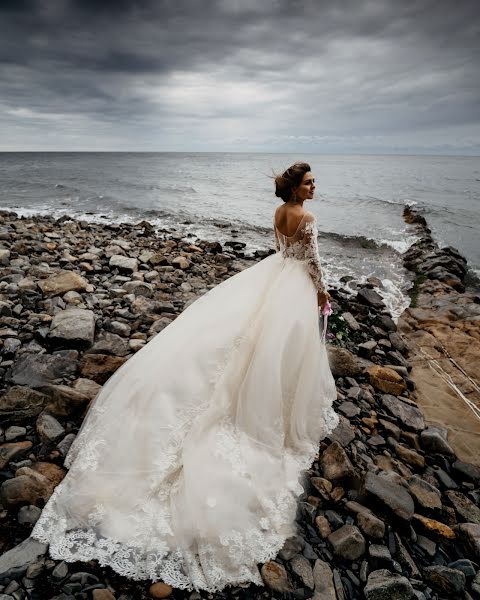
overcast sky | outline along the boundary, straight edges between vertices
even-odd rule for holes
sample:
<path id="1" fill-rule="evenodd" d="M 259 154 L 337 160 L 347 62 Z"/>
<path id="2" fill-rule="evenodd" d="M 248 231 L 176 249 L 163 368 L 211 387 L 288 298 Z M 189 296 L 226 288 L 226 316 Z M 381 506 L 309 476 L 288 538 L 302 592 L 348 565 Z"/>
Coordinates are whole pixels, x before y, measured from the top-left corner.
<path id="1" fill-rule="evenodd" d="M 313 153 L 413 153 L 480 154 L 480 1 L 459 0 L 355 0 L 349 1 L 289 0 L 0 0 L 0 150 L 283 151 Z"/>

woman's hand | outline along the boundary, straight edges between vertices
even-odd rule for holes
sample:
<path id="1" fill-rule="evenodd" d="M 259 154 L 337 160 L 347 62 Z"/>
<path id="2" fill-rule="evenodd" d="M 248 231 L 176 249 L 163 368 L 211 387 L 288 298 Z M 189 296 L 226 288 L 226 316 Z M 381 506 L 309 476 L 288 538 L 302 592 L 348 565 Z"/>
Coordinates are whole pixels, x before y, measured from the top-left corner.
<path id="1" fill-rule="evenodd" d="M 317 293 L 317 302 L 319 307 L 322 308 L 326 302 L 330 301 L 331 297 L 331 296 L 327 291 L 323 291 L 319 290 Z"/>

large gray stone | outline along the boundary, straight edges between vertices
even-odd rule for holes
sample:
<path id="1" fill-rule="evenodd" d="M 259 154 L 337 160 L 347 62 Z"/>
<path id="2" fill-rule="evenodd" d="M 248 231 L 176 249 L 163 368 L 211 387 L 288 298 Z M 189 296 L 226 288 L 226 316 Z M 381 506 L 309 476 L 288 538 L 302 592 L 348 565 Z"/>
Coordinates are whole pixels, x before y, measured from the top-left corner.
<path id="1" fill-rule="evenodd" d="M 480 525 L 472 523 L 462 523 L 454 527 L 454 531 L 458 534 L 463 544 L 468 551 L 472 553 L 476 561 L 480 562 Z"/>
<path id="2" fill-rule="evenodd" d="M 377 475 L 369 471 L 364 478 L 364 490 L 368 496 L 380 505 L 380 507 L 386 509 L 402 519 L 408 521 L 412 519 L 414 512 L 414 503 L 412 498 L 404 487 L 382 476 Z"/>
<path id="3" fill-rule="evenodd" d="M 364 589 L 364 595 L 367 600 L 411 600 L 414 596 L 414 591 L 409 581 L 406 577 L 391 573 L 389 570 L 383 569 L 371 572 L 368 578 L 367 584 Z"/>
<path id="4" fill-rule="evenodd" d="M 428 452 L 433 453 L 437 453 L 450 455 L 454 455 L 454 451 L 448 443 L 446 432 L 445 433 L 438 428 L 430 427 L 420 433 L 420 439 L 423 449 Z"/>
<path id="5" fill-rule="evenodd" d="M 450 490 L 445 493 L 445 495 L 448 499 L 455 510 L 459 518 L 459 521 L 480 525 L 480 508 L 459 491 Z"/>
<path id="6" fill-rule="evenodd" d="M 459 597 L 465 588 L 466 580 L 465 574 L 459 570 L 440 565 L 433 565 L 423 569 L 424 578 L 438 591 L 442 592 L 448 595 L 448 597 Z"/>
<path id="7" fill-rule="evenodd" d="M 50 384 L 59 382 L 65 377 L 75 374 L 78 368 L 78 364 L 77 359 L 68 352 L 60 352 L 62 353 L 36 355 L 34 354 L 26 354 L 21 356 L 8 371 L 5 377 L 6 381 L 15 385 L 27 386 L 31 388 L 40 388 Z"/>
<path id="8" fill-rule="evenodd" d="M 425 427 L 424 417 L 421 411 L 416 407 L 404 402 L 398 398 L 389 394 L 384 394 L 382 397 L 382 405 L 391 415 L 395 416 L 406 429 L 417 431 L 422 431 Z"/>
<path id="9" fill-rule="evenodd" d="M 20 578 L 25 574 L 29 565 L 33 564 L 47 552 L 48 545 L 40 542 L 35 539 L 28 537 L 28 538 L 10 550 L 0 556 L 0 582 L 7 578 Z"/>
<path id="10" fill-rule="evenodd" d="M 313 571 L 315 590 L 313 600 L 337 600 L 333 579 L 333 574 L 329 564 L 323 561 L 324 560 L 316 559 Z"/>
<path id="11" fill-rule="evenodd" d="M 48 397 L 44 394 L 30 388 L 21 386 L 14 386 L 7 391 L 0 399 L 0 422 L 13 419 L 17 422 L 27 420 L 40 414 L 48 402 Z"/>
<path id="12" fill-rule="evenodd" d="M 117 254 L 110 257 L 109 265 L 111 269 L 117 268 L 117 269 L 132 273 L 138 271 L 138 259 L 132 258 Z"/>
<path id="13" fill-rule="evenodd" d="M 125 356 L 128 352 L 128 341 L 116 334 L 108 331 L 101 331 L 98 335 L 93 346 L 89 351 L 89 353 L 105 354 L 120 356 Z"/>
<path id="14" fill-rule="evenodd" d="M 52 443 L 61 439 L 65 434 L 65 430 L 55 417 L 45 412 L 42 412 L 37 419 L 36 424 L 37 432 L 42 442 L 47 443 Z"/>
<path id="15" fill-rule="evenodd" d="M 333 442 L 322 454 L 320 458 L 320 466 L 324 477 L 331 481 L 352 477 L 355 473 L 354 467 L 342 447 L 338 442 Z"/>
<path id="16" fill-rule="evenodd" d="M 349 560 L 355 560 L 362 556 L 365 553 L 366 545 L 365 539 L 358 528 L 356 526 L 347 524 L 343 526 L 329 535 L 328 540 L 331 544 L 336 555 Z"/>
<path id="17" fill-rule="evenodd" d="M 93 345 L 95 328 L 95 316 L 93 311 L 77 308 L 70 308 L 56 314 L 52 320 L 49 335 L 50 342 L 57 346 L 78 348 L 83 350 Z"/>
<path id="18" fill-rule="evenodd" d="M 374 308 L 385 308 L 385 305 L 381 296 L 375 291 L 371 289 L 367 288 L 362 288 L 357 293 L 356 299 L 360 302 Z"/>

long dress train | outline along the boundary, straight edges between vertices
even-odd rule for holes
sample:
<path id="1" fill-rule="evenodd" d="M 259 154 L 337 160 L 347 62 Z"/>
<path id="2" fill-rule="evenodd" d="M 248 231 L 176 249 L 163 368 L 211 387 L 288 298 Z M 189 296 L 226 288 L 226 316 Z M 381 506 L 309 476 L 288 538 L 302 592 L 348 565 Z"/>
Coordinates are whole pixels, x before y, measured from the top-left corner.
<path id="1" fill-rule="evenodd" d="M 324 342 L 320 338 L 316 292 L 323 287 L 317 244 L 315 215 L 306 212 L 294 236 L 287 238 L 274 228 L 276 252 L 216 286 L 194 302 L 118 370 L 97 394 L 65 459 L 68 472 L 51 495 L 30 535 L 48 544 L 51 557 L 69 562 L 95 560 L 134 580 L 162 580 L 177 588 L 217 591 L 230 584 L 250 582 L 263 585 L 257 564 L 275 557 L 287 538 L 294 534 L 297 497 L 303 490 L 298 476 L 311 465 L 322 438 L 334 429 L 339 420 L 331 405 L 336 393 Z"/>

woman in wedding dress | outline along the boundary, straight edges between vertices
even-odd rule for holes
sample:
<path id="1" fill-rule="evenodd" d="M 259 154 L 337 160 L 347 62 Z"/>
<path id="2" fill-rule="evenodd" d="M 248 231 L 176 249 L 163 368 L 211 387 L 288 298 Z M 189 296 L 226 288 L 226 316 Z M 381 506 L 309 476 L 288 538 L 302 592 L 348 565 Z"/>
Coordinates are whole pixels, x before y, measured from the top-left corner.
<path id="1" fill-rule="evenodd" d="M 252 582 L 263 586 L 258 564 L 274 558 L 288 537 L 295 534 L 295 520 L 301 472 L 310 467 L 319 448 L 319 441 L 336 427 L 338 418 L 331 405 L 337 394 L 324 343 L 320 336 L 318 309 L 330 298 L 324 287 L 317 245 L 316 217 L 302 205 L 313 198 L 315 183 L 308 163 L 296 163 L 275 179 L 276 193 L 285 203 L 276 209 L 273 225 L 276 252 L 224 281 L 190 304 L 178 317 L 129 360 L 105 383 L 93 402 L 63 463 L 69 470 L 48 501 L 32 531 L 32 537 L 49 544 L 50 557 L 70 562 L 95 560 L 134 580 L 161 580 L 179 589 L 217 591 L 229 585 Z"/>

